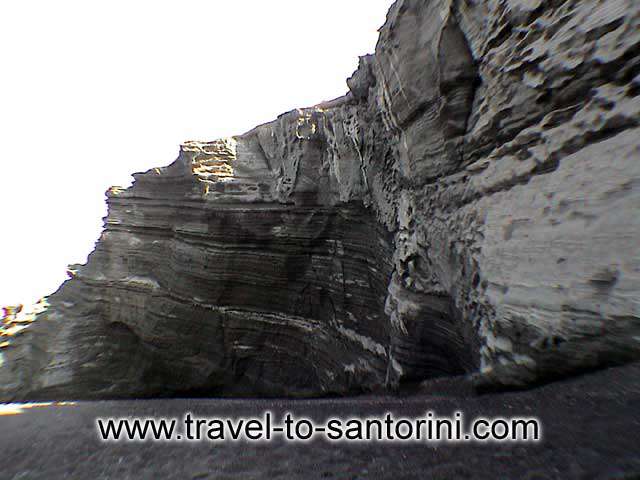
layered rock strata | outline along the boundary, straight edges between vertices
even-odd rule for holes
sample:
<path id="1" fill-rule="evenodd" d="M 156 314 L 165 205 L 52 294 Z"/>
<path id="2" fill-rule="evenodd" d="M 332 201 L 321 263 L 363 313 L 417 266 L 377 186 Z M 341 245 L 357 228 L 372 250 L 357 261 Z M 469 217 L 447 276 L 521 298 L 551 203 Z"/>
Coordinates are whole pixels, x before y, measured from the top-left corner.
<path id="1" fill-rule="evenodd" d="M 51 307 L 4 349 L 0 391 L 3 398 L 121 397 L 171 395 L 322 395 L 388 388 L 438 375 L 475 373 L 479 387 L 523 386 L 584 370 L 640 357 L 640 4 L 634 1 L 399 0 L 391 7 L 374 55 L 362 57 L 344 98 L 287 113 L 241 136 L 209 142 L 187 142 L 173 164 L 135 175 L 133 187 L 108 191 L 109 212 L 100 240 L 88 260 L 49 300 Z"/>

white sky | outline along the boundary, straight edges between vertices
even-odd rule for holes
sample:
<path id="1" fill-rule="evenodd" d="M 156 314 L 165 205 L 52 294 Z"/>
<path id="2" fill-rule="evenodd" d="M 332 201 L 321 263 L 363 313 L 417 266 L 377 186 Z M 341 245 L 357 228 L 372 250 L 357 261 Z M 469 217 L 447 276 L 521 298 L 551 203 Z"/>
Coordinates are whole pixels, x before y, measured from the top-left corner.
<path id="1" fill-rule="evenodd" d="M 131 173 L 172 163 L 181 142 L 190 139 L 209 139 L 238 134 L 293 108 L 307 106 L 342 95 L 347 91 L 345 80 L 355 70 L 358 56 L 372 52 L 391 0 L 229 0 L 121 1 L 22 0 L 0 2 L 0 240 L 0 305 L 28 302 L 53 292 L 64 279 L 67 263 L 84 263 L 99 233 L 106 210 L 103 193 L 110 185 L 129 185 Z"/>

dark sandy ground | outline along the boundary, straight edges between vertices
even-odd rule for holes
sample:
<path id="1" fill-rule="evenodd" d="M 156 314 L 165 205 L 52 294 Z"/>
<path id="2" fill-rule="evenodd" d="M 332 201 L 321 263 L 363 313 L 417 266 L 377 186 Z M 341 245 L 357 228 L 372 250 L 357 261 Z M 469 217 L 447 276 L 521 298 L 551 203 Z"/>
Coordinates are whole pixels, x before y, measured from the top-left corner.
<path id="1" fill-rule="evenodd" d="M 640 364 L 606 370 L 522 392 L 513 392 L 475 396 L 463 378 L 432 381 L 410 395 L 310 400 L 192 399 L 80 402 L 70 406 L 52 406 L 27 409 L 21 414 L 0 416 L 0 479 L 277 479 L 445 479 L 466 478 L 499 479 L 640 479 Z M 97 416 L 143 416 L 182 417 L 187 410 L 200 417 L 220 417 L 257 416 L 270 409 L 278 419 L 285 412 L 322 420 L 330 416 L 381 415 L 388 411 L 407 417 L 423 415 L 429 409 L 441 416 L 461 409 L 468 420 L 477 416 L 538 416 L 543 424 L 543 439 L 539 444 L 475 443 L 454 444 L 334 443 L 318 440 L 308 443 L 294 443 L 278 440 L 265 443 L 101 443 L 97 438 L 94 421 Z"/>

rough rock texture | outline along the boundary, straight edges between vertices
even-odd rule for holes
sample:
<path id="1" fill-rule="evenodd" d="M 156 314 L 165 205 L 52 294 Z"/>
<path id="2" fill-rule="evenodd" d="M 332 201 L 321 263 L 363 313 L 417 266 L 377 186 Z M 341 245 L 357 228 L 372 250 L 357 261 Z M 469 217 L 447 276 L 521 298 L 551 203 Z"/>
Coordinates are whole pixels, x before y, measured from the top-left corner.
<path id="1" fill-rule="evenodd" d="M 51 308 L 3 350 L 0 385 L 3 398 L 140 396 L 190 394 L 318 395 L 384 388 L 439 375 L 477 372 L 477 384 L 484 387 L 523 386 L 589 368 L 640 358 L 640 3 L 634 0 L 489 0 L 398 0 L 390 10 L 374 54 L 362 58 L 345 97 L 310 108 L 294 110 L 243 135 L 208 143 L 187 142 L 174 164 L 134 175 L 136 183 L 128 190 L 111 189 L 104 232 L 89 259 L 49 300 Z"/>

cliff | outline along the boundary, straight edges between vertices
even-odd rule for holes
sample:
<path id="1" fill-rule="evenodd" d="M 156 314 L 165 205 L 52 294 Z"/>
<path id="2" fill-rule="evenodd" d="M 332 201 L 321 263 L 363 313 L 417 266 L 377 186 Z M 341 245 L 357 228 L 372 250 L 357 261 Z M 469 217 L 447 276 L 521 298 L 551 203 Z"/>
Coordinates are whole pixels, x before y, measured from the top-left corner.
<path id="1" fill-rule="evenodd" d="M 213 142 L 185 142 L 173 164 L 134 175 L 135 183 L 126 190 L 111 188 L 107 193 L 109 213 L 94 253 L 48 301 L 50 306 L 25 329 L 1 346 L 0 397 L 4 399 L 137 397 L 183 395 L 321 395 L 385 389 L 435 376 L 471 373 L 482 388 L 521 387 L 590 369 L 640 358 L 640 121 L 640 4 L 632 0 L 568 1 L 514 0 L 399 0 L 391 7 L 373 55 L 362 57 L 346 96 L 317 106 L 291 111 L 242 135 Z"/>

